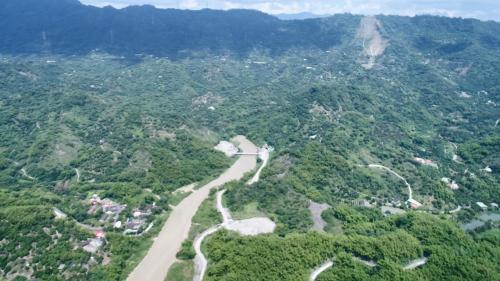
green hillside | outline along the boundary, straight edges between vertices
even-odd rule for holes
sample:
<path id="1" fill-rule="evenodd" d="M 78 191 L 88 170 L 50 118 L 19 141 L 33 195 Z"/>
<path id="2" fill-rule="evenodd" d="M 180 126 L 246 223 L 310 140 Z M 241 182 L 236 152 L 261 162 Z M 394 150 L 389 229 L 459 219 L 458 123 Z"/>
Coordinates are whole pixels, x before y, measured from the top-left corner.
<path id="1" fill-rule="evenodd" d="M 246 238 L 227 231 L 218 232 L 203 244 L 210 262 L 205 280 L 307 280 L 310 272 L 327 259 L 335 259 L 335 265 L 316 280 L 500 280 L 500 241 L 499 222 L 493 219 L 468 232 L 459 227 L 483 215 L 499 213 L 492 203 L 500 203 L 500 23 L 426 16 L 410 17 L 385 16 L 371 17 L 340 15 L 328 18 L 284 23 L 274 18 L 268 20 L 276 27 L 293 32 L 269 45 L 255 43 L 243 51 L 228 41 L 194 44 L 205 48 L 189 49 L 194 55 L 171 58 L 139 48 L 145 53 L 122 56 L 110 46 L 95 51 L 96 44 L 81 52 L 63 45 L 42 51 L 28 48 L 18 54 L 2 43 L 0 61 L 0 276 L 9 280 L 124 280 L 150 246 L 170 211 L 186 194 L 173 193 L 183 186 L 213 179 L 232 164 L 233 160 L 212 149 L 218 141 L 242 134 L 259 146 L 266 143 L 274 147 L 269 166 L 264 170 L 260 181 L 248 188 L 244 181 L 228 184 L 225 199 L 232 212 L 243 215 L 250 212 L 268 215 L 278 226 L 274 234 Z M 310 200 L 332 206 L 321 215 L 326 222 L 325 233 L 311 230 Z M 416 211 L 407 207 L 408 192 L 404 182 L 389 172 L 369 165 L 382 165 L 402 176 L 413 189 L 413 198 L 423 205 Z M 86 250 L 98 227 L 106 232 L 106 242 L 93 252 Z M 124 229 L 116 226 L 116 221 L 138 223 L 137 236 L 124 234 Z M 425 255 L 428 263 L 414 270 L 404 270 L 401 266 Z M 124 210 L 109 213 L 96 207 L 96 196 L 113 206 Z M 319 38 L 316 42 L 286 41 L 308 31 Z M 380 209 L 389 205 L 406 213 L 389 216 Z M 372 269 L 357 261 L 355 257 L 378 262 Z M 148 214 L 138 222 L 133 220 L 136 211 Z M 223 24 L 236 18 L 220 14 Z M 485 202 L 489 210 L 482 210 L 475 202 Z M 59 219 L 54 208 L 67 215 Z M 221 48 L 210 50 L 211 43 Z"/>

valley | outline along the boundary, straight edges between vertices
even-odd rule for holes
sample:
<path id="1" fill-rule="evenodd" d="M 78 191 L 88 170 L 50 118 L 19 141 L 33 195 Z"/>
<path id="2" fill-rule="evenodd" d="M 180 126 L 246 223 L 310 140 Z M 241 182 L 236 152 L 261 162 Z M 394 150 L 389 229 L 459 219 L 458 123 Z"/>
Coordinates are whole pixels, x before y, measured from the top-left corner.
<path id="1" fill-rule="evenodd" d="M 82 7 L 78 1 L 68 0 L 56 7 L 55 0 L 27 0 L 26 5 L 9 0 L 0 3 L 0 93 L 0 280 L 162 280 L 170 281 L 289 280 L 500 280 L 500 208 L 500 126 L 500 87 L 500 23 L 468 19 L 427 16 L 363 16 L 343 14 L 317 19 L 283 21 L 257 11 L 186 11 L 156 9 L 148 6 L 122 9 Z M 36 14 L 46 11 L 47 17 L 29 18 L 13 15 Z M 86 33 L 85 45 L 77 34 L 74 30 Z M 59 26 L 51 24 L 50 18 L 58 19 Z M 26 30 L 25 37 L 16 30 Z"/>
<path id="2" fill-rule="evenodd" d="M 221 186 L 230 181 L 239 180 L 247 173 L 255 169 L 256 165 L 256 156 L 243 155 L 227 170 L 216 179 L 194 191 L 177 205 L 170 214 L 162 229 L 154 241 L 147 254 L 127 278 L 130 281 L 149 280 L 153 281 L 157 280 L 162 281 L 164 280 L 170 267 L 176 260 L 176 253 L 180 250 L 182 242 L 187 238 L 189 230 L 191 226 L 191 220 L 201 204 L 208 196 L 211 189 Z M 243 136 L 237 136 L 233 140 L 238 143 L 242 153 L 251 153 L 256 151 L 257 147 Z"/>

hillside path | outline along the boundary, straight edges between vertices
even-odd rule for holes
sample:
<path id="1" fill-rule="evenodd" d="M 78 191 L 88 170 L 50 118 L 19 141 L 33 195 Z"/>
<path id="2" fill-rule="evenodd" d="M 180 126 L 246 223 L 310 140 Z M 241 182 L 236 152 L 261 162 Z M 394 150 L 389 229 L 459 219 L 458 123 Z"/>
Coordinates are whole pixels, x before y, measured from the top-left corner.
<path id="1" fill-rule="evenodd" d="M 389 172 L 397 177 L 403 181 L 407 187 L 409 195 L 409 200 L 413 199 L 413 192 L 411 186 L 404 177 L 403 177 L 389 168 L 382 165 L 375 164 L 371 164 L 367 166 L 371 168 L 376 168 L 383 169 Z"/>

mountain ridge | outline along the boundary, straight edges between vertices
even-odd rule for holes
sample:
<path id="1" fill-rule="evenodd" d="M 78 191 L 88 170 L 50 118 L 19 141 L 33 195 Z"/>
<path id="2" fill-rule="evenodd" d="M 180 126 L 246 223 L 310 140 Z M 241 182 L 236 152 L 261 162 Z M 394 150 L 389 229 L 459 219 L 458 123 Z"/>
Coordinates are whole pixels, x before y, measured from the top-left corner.
<path id="1" fill-rule="evenodd" d="M 84 5 L 76 1 L 66 1 L 48 0 L 36 1 L 26 0 L 20 3 L 8 0 L 0 4 L 0 24 L 8 28 L 0 28 L 0 53 L 29 53 L 47 51 L 66 54 L 78 54 L 87 53 L 97 48 L 115 54 L 125 54 L 146 53 L 161 56 L 178 56 L 180 52 L 187 50 L 194 51 L 208 51 L 216 53 L 228 50 L 240 54 L 247 53 L 253 49 L 263 47 L 277 53 L 292 46 L 313 46 L 321 48 L 327 48 L 340 42 L 341 28 L 324 31 L 319 26 L 319 22 L 310 22 L 306 24 L 284 23 L 275 17 L 253 10 L 233 10 L 229 11 L 209 10 L 194 10 L 158 9 L 151 6 L 131 6 L 120 10 L 110 7 L 99 8 Z"/>
<path id="2" fill-rule="evenodd" d="M 160 9 L 150 5 L 134 6 L 118 9 L 108 6 L 100 8 L 83 4 L 76 0 L 25 0 L 21 1 L 5 0 L 0 3 L 0 43 L 0 53 L 13 54 L 47 53 L 73 55 L 85 54 L 98 50 L 117 55 L 131 56 L 139 53 L 171 58 L 184 57 L 198 53 L 225 54 L 229 53 L 244 56 L 257 49 L 264 50 L 272 55 L 280 54 L 294 48 L 313 48 L 325 50 L 338 45 L 352 37 L 362 16 L 346 14 L 339 14 L 324 18 L 297 20 L 281 20 L 275 16 L 254 10 L 194 10 Z M 412 18 L 396 16 L 378 16 L 384 18 L 395 19 L 412 24 L 407 28 L 413 28 L 428 19 L 434 25 L 450 26 L 485 25 L 492 26 L 499 30 L 500 23 L 466 19 L 452 19 L 430 16 L 420 16 Z M 499 39 L 491 36 L 486 39 L 492 44 L 496 44 Z M 422 44 L 430 43 L 424 40 Z"/>

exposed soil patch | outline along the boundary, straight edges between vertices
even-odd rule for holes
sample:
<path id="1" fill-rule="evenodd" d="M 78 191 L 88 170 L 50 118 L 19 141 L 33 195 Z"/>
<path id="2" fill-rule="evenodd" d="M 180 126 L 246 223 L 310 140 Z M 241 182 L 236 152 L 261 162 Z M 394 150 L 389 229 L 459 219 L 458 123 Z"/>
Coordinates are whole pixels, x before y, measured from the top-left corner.
<path id="1" fill-rule="evenodd" d="M 220 141 L 217 146 L 214 147 L 214 149 L 222 152 L 228 157 L 231 157 L 238 153 L 238 149 L 233 143 L 226 141 Z"/>
<path id="2" fill-rule="evenodd" d="M 54 143 L 53 154 L 50 160 L 53 163 L 58 163 L 64 165 L 69 165 L 71 161 L 77 158 L 79 149 L 82 145 L 82 142 L 76 137 L 71 135 L 67 135 L 60 138 L 58 143 Z"/>
<path id="3" fill-rule="evenodd" d="M 274 165 L 278 172 L 280 173 L 276 176 L 279 178 L 282 178 L 286 176 L 288 173 L 293 164 L 291 157 L 287 154 L 280 156 L 274 161 Z"/>
<path id="4" fill-rule="evenodd" d="M 117 163 L 118 162 L 120 157 L 122 154 L 121 152 L 117 151 L 113 151 L 112 156 L 113 159 L 112 160 L 113 163 Z"/>
<path id="5" fill-rule="evenodd" d="M 309 206 L 309 210 L 311 213 L 312 218 L 314 225 L 313 224 L 313 229 L 320 231 L 324 231 L 324 227 L 326 226 L 326 222 L 323 219 L 321 215 L 326 210 L 330 207 L 328 204 L 321 204 L 311 201 Z"/>
<path id="6" fill-rule="evenodd" d="M 222 201 L 222 197 L 225 191 L 224 189 L 217 194 L 217 207 L 218 211 L 222 214 L 223 220 L 222 226 L 228 230 L 235 231 L 242 235 L 246 236 L 250 236 L 268 233 L 272 233 L 277 225 L 271 220 L 269 218 L 263 217 L 252 218 L 244 220 L 234 220 L 231 215 L 230 211 L 226 208 L 223 207 Z"/>
<path id="7" fill-rule="evenodd" d="M 357 32 L 356 38 L 361 39 L 362 41 L 364 53 L 368 58 L 368 62 L 361 65 L 366 69 L 371 69 L 375 64 L 377 57 L 381 56 L 384 52 L 388 45 L 388 40 L 382 37 L 379 31 L 381 27 L 381 23 L 377 20 L 375 16 L 366 16 L 360 21 L 360 25 Z"/>
<path id="8" fill-rule="evenodd" d="M 169 140 L 174 140 L 176 139 L 176 135 L 175 132 L 171 132 L 166 130 L 156 130 L 158 131 L 154 131 L 153 137 L 156 137 L 164 140 L 168 139 Z"/>

